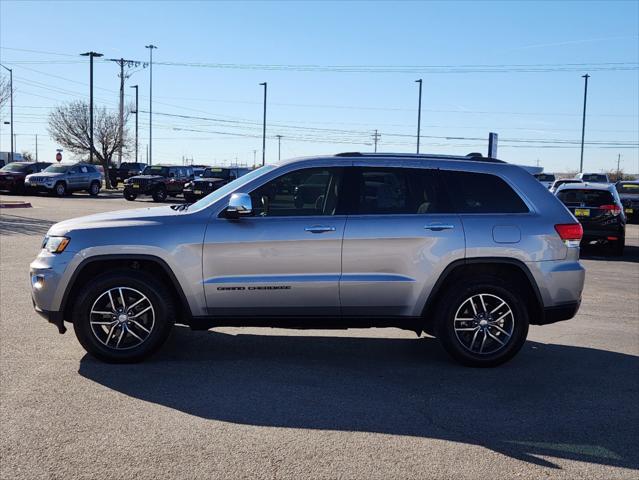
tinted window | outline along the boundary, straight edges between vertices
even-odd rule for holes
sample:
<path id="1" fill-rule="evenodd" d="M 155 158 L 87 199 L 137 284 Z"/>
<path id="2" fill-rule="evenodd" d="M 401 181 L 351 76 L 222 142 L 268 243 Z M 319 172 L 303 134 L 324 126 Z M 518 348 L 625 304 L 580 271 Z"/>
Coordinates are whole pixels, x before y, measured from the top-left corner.
<path id="1" fill-rule="evenodd" d="M 258 216 L 300 216 L 323 215 L 334 215 L 336 211 L 338 198 L 340 193 L 342 173 L 341 169 L 321 168 L 296 171 L 282 176 L 260 187 L 251 193 L 254 214 Z"/>
<path id="2" fill-rule="evenodd" d="M 446 178 L 449 195 L 457 212 L 462 213 L 527 213 L 529 210 L 521 198 L 505 181 L 495 175 L 469 172 L 446 171 L 442 172 Z"/>
<path id="3" fill-rule="evenodd" d="M 212 168 L 207 168 L 204 173 L 203 176 L 205 178 L 219 178 L 227 180 L 229 179 L 230 170 L 226 169 L 214 167 Z"/>
<path id="4" fill-rule="evenodd" d="M 446 206 L 442 200 L 442 196 L 435 177 L 437 173 L 432 170 L 400 168 L 376 168 L 369 167 L 355 169 L 352 186 L 349 182 L 349 190 L 353 191 L 352 209 L 354 214 L 420 214 L 437 213 L 446 211 Z"/>
<path id="5" fill-rule="evenodd" d="M 567 189 L 558 192 L 557 196 L 564 204 L 573 206 L 575 205 L 582 206 L 598 207 L 602 205 L 609 205 L 615 203 L 611 192 L 604 190 L 574 189 Z"/>

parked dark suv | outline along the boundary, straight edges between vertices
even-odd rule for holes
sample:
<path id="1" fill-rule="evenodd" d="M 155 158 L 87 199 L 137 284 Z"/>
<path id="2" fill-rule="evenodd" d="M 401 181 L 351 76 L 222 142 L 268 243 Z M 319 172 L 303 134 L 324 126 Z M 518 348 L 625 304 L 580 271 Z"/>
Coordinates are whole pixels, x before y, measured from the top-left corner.
<path id="1" fill-rule="evenodd" d="M 636 221 L 639 217 L 639 181 L 635 180 L 636 181 L 620 181 L 615 184 L 616 188 L 619 195 L 627 218 L 629 222 Z"/>
<path id="2" fill-rule="evenodd" d="M 0 169 L 0 190 L 8 191 L 11 193 L 24 193 L 25 189 L 24 182 L 26 175 L 40 172 L 49 166 L 52 163 L 40 162 L 11 162 Z"/>
<path id="3" fill-rule="evenodd" d="M 564 184 L 557 190 L 556 195 L 582 224 L 583 228 L 583 234 L 582 245 L 599 245 L 612 247 L 612 254 L 622 256 L 625 244 L 625 233 L 626 219 L 621 202 L 615 186 L 611 184 L 593 183 Z"/>
<path id="4" fill-rule="evenodd" d="M 124 197 L 131 202 L 141 195 L 151 195 L 154 201 L 159 202 L 164 201 L 169 196 L 176 196 L 183 193 L 184 185 L 191 180 L 188 168 L 183 166 L 157 165 L 153 165 L 145 168 L 141 175 L 134 176 L 124 181 Z"/>
<path id="5" fill-rule="evenodd" d="M 195 178 L 184 186 L 184 197 L 189 202 L 193 202 L 207 195 L 233 180 L 251 171 L 247 168 L 231 167 L 232 168 L 214 167 L 210 167 L 205 169 L 201 176 Z"/>
<path id="6" fill-rule="evenodd" d="M 110 169 L 110 175 L 111 187 L 116 188 L 119 182 L 123 182 L 127 179 L 136 176 L 141 175 L 144 170 L 147 166 L 145 163 L 127 162 L 123 162 L 117 167 Z"/>

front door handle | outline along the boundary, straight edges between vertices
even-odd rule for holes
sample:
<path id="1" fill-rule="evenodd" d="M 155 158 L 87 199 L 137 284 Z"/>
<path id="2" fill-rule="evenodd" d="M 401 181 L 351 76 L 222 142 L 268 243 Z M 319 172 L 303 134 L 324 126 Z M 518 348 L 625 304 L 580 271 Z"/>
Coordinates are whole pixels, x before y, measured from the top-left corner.
<path id="1" fill-rule="evenodd" d="M 449 224 L 432 223 L 425 226 L 423 227 L 428 230 L 435 231 L 449 230 L 454 229 L 454 225 L 450 224 Z"/>
<path id="2" fill-rule="evenodd" d="M 304 231 L 312 233 L 317 233 L 332 232 L 336 230 L 337 229 L 333 226 L 329 226 L 315 225 L 316 226 L 305 227 Z"/>

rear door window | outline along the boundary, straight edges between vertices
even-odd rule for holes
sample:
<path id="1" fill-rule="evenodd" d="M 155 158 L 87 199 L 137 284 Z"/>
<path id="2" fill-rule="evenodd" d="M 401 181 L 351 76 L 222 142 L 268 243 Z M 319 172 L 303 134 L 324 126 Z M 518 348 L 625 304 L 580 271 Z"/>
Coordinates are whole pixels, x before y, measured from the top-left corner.
<path id="1" fill-rule="evenodd" d="M 502 179 L 496 175 L 471 172 L 449 171 L 441 171 L 446 181 L 448 195 L 453 203 L 455 211 L 459 213 L 495 214 L 514 213 L 528 213 L 529 209 L 519 195 Z"/>
<path id="2" fill-rule="evenodd" d="M 437 181 L 437 172 L 433 170 L 408 168 L 391 168 L 362 167 L 351 169 L 347 183 L 346 192 L 349 197 L 350 212 L 357 215 L 395 215 L 441 213 L 450 210 Z"/>
<path id="3" fill-rule="evenodd" d="M 558 192 L 557 196 L 566 206 L 575 206 L 598 207 L 615 203 L 613 196 L 610 191 L 604 190 L 582 189 L 566 189 Z"/>

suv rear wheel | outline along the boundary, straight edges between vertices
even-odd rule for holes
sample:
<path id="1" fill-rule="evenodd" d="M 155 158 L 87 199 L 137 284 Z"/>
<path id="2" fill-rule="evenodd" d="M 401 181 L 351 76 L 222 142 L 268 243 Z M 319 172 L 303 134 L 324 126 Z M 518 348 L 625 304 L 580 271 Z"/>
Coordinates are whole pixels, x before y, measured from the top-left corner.
<path id="1" fill-rule="evenodd" d="M 121 270 L 101 275 L 88 283 L 79 294 L 75 303 L 72 315 L 75 333 L 78 339 L 87 352 L 101 360 L 113 363 L 124 363 L 140 361 L 152 354 L 166 341 L 174 322 L 175 312 L 171 295 L 163 285 L 146 273 L 134 270 Z"/>
<path id="2" fill-rule="evenodd" d="M 441 300 L 436 319 L 436 333 L 446 351 L 456 360 L 465 365 L 479 367 L 490 367 L 499 365 L 511 359 L 522 347 L 527 337 L 529 322 L 525 296 L 499 278 L 490 276 L 483 276 L 455 284 L 455 288 L 450 288 Z"/>

